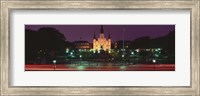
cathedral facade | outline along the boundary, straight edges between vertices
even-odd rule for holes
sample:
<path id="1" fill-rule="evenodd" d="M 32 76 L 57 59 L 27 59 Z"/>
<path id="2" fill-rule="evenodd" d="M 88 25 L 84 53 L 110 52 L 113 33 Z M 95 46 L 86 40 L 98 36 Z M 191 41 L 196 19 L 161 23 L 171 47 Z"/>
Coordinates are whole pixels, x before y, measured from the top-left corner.
<path id="1" fill-rule="evenodd" d="M 100 34 L 99 38 L 96 38 L 95 34 L 94 33 L 93 42 L 93 51 L 95 51 L 93 52 L 102 50 L 106 51 L 110 51 L 111 49 L 111 43 L 110 32 L 108 35 L 108 39 L 104 37 L 104 30 L 102 25 L 100 29 Z"/>

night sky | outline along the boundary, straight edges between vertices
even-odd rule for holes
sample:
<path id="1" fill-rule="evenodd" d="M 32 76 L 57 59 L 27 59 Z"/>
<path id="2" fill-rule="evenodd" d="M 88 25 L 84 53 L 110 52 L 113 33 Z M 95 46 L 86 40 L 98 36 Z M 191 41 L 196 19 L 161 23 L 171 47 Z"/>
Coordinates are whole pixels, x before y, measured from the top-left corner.
<path id="1" fill-rule="evenodd" d="M 104 29 L 104 33 L 106 38 L 108 37 L 108 33 L 110 33 L 111 37 L 112 43 L 116 41 L 124 39 L 123 38 L 123 31 L 125 32 L 124 35 L 125 40 L 134 40 L 140 37 L 147 36 L 148 36 L 151 38 L 156 38 L 158 37 L 167 35 L 170 31 L 175 30 L 175 25 L 103 25 Z M 81 40 L 85 40 L 92 43 L 94 33 L 95 33 L 97 38 L 99 37 L 100 29 L 100 25 L 25 25 L 25 28 L 38 31 L 37 30 L 42 27 L 51 27 L 55 28 L 65 35 L 66 40 L 71 42 L 80 40 L 80 37 L 82 38 Z"/>

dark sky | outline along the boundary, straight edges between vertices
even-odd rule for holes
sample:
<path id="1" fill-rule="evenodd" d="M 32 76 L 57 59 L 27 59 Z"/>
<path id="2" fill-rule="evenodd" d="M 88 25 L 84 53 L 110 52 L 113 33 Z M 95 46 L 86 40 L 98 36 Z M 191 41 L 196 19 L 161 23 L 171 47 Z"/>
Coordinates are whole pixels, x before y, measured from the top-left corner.
<path id="1" fill-rule="evenodd" d="M 108 37 L 108 33 L 110 32 L 112 42 L 113 42 L 124 39 L 123 38 L 123 30 L 125 30 L 124 36 L 125 40 L 134 40 L 140 37 L 147 36 L 148 36 L 151 38 L 156 38 L 158 37 L 167 35 L 171 30 L 175 30 L 175 25 L 103 25 L 104 29 L 104 33 L 106 38 Z M 100 25 L 25 25 L 25 28 L 28 29 L 37 30 L 42 27 L 53 27 L 60 31 L 60 32 L 64 34 L 67 41 L 75 41 L 80 40 L 80 36 L 83 40 L 89 41 L 87 42 L 92 42 L 94 32 L 96 35 L 96 37 L 99 37 L 100 29 Z"/>

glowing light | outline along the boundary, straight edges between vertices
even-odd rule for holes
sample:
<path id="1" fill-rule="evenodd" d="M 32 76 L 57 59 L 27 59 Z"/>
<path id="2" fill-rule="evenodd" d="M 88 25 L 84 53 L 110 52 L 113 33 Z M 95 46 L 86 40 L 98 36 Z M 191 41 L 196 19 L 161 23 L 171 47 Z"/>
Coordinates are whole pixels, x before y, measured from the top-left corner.
<path id="1" fill-rule="evenodd" d="M 111 53 L 110 49 L 109 52 L 110 53 Z"/>
<path id="2" fill-rule="evenodd" d="M 153 63 L 156 63 L 156 60 L 152 60 Z"/>
<path id="3" fill-rule="evenodd" d="M 70 52 L 70 55 L 73 55 L 73 52 Z"/>
<path id="4" fill-rule="evenodd" d="M 125 51 L 127 49 L 121 49 L 121 51 Z"/>
<path id="5" fill-rule="evenodd" d="M 121 56 L 124 57 L 124 55 Z"/>
<path id="6" fill-rule="evenodd" d="M 69 49 L 67 47 L 66 49 L 66 53 L 69 53 Z"/>
<path id="7" fill-rule="evenodd" d="M 53 63 L 56 64 L 56 60 L 53 60 Z"/>
<path id="8" fill-rule="evenodd" d="M 85 68 L 85 66 L 79 65 L 81 66 L 77 66 L 77 70 L 84 70 Z"/>
<path id="9" fill-rule="evenodd" d="M 157 48 L 157 50 L 161 50 L 161 48 Z"/>
<path id="10" fill-rule="evenodd" d="M 139 49 L 135 49 L 136 52 L 139 52 Z"/>
<path id="11" fill-rule="evenodd" d="M 132 56 L 134 53 L 135 52 L 131 52 Z"/>
<path id="12" fill-rule="evenodd" d="M 126 66 L 122 65 L 124 66 L 120 66 L 121 71 L 122 70 L 125 70 L 126 68 Z"/>
<path id="13" fill-rule="evenodd" d="M 78 56 L 81 58 L 82 56 L 83 55 Z"/>
<path id="14" fill-rule="evenodd" d="M 157 54 L 155 54 L 155 57 L 159 57 L 159 55 Z"/>

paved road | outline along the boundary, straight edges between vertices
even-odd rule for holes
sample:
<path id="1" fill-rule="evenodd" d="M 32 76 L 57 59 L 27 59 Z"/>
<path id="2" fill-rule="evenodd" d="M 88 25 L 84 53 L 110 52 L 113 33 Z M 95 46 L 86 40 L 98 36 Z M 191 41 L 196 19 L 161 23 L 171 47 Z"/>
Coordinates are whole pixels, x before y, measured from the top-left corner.
<path id="1" fill-rule="evenodd" d="M 139 64 L 129 65 L 113 66 L 110 64 L 109 66 L 109 64 L 105 66 L 100 66 L 100 65 L 98 66 L 88 65 L 80 64 L 82 65 L 78 64 L 69 64 L 71 65 L 63 64 L 56 64 L 56 66 L 55 66 L 52 64 L 25 64 L 25 71 L 175 71 L 175 64 Z"/>

